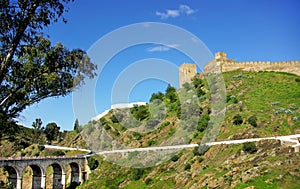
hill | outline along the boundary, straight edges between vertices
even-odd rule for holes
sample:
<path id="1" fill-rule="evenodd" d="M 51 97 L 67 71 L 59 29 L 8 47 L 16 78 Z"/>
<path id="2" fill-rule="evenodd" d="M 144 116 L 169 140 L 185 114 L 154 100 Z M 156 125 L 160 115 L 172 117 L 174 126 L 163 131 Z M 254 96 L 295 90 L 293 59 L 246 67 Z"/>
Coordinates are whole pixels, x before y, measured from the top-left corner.
<path id="1" fill-rule="evenodd" d="M 274 140 L 266 140 L 258 142 L 233 145 L 218 145 L 209 148 L 159 151 L 135 152 L 101 156 L 95 155 L 92 159 L 97 159 L 99 163 L 93 169 L 89 179 L 78 188 L 237 188 L 297 188 L 300 184 L 300 153 L 295 153 L 292 147 Z M 149 104 L 130 108 L 112 110 L 98 121 L 94 120 L 79 128 L 80 132 L 72 131 L 60 133 L 59 137 L 51 143 L 64 146 L 89 148 L 95 151 L 130 148 L 135 148 L 195 143 L 200 143 L 207 134 L 212 124 L 212 92 L 219 89 L 209 89 L 207 81 L 201 76 L 197 75 L 191 84 L 185 84 L 179 91 L 169 85 L 165 92 L 158 92 L 153 94 Z M 300 132 L 300 77 L 292 74 L 273 72 L 255 72 L 234 71 L 223 73 L 226 89 L 226 95 L 224 100 L 226 104 L 226 112 L 217 137 L 212 139 L 217 141 L 294 134 Z M 45 134 L 38 134 L 36 130 L 25 128 L 20 126 L 15 129 L 14 135 L 6 134 L 2 136 L 1 145 L 2 156 L 35 156 L 58 155 L 73 155 L 81 152 L 55 151 L 43 149 L 37 142 L 41 143 L 46 141 Z"/>
<path id="2" fill-rule="evenodd" d="M 132 153 L 112 156 L 96 157 L 101 164 L 91 173 L 91 179 L 79 187 L 82 188 L 214 188 L 244 188 L 250 186 L 257 188 L 297 188 L 300 184 L 299 153 L 295 153 L 291 147 L 274 140 L 256 142 L 236 145 L 224 145 L 214 146 L 204 151 L 194 150 L 171 151 L 162 155 L 157 152 L 141 153 Z M 86 125 L 81 133 L 88 146 L 96 150 L 117 149 L 125 147 L 144 147 L 169 144 L 192 143 L 200 143 L 209 125 L 209 114 L 211 113 L 210 94 L 206 80 L 196 77 L 193 81 L 193 86 L 187 84 L 175 94 L 173 88 L 169 86 L 163 94 L 159 92 L 152 95 L 149 105 L 111 111 L 98 121 L 93 121 Z M 234 71 L 223 73 L 226 86 L 226 114 L 218 136 L 215 140 L 223 140 L 248 138 L 283 135 L 299 133 L 300 125 L 300 91 L 299 76 L 285 73 L 269 72 L 252 72 Z M 195 107 L 191 102 L 196 98 L 199 103 Z M 191 104 L 185 108 L 184 103 Z M 196 93 L 190 92 L 194 88 Z M 108 133 L 104 137 L 103 133 Z"/>

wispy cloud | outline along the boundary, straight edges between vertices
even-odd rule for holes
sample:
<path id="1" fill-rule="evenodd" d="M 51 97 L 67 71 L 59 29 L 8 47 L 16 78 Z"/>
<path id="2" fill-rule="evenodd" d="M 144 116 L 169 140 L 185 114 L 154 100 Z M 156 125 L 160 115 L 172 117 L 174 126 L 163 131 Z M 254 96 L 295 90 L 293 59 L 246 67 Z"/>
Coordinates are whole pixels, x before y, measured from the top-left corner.
<path id="1" fill-rule="evenodd" d="M 172 44 L 170 45 L 158 45 L 147 49 L 148 52 L 159 52 L 168 51 L 172 49 L 172 48 L 176 48 L 180 46 L 177 44 Z"/>
<path id="2" fill-rule="evenodd" d="M 180 16 L 182 14 L 190 15 L 195 13 L 197 11 L 191 8 L 187 5 L 180 5 L 178 9 L 174 9 L 174 10 L 167 9 L 166 11 L 162 12 L 156 11 L 156 16 L 162 17 L 160 18 L 162 19 L 166 19 L 170 17 L 174 18 Z"/>

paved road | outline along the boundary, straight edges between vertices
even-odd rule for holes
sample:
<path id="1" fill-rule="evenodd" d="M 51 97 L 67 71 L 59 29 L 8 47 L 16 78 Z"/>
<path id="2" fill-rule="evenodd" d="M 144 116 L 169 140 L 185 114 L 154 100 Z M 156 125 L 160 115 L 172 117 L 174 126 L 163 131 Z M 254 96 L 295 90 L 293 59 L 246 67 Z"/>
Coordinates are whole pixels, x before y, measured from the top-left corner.
<path id="1" fill-rule="evenodd" d="M 291 146 L 294 147 L 300 146 L 300 144 L 298 138 L 300 138 L 300 134 L 294 134 L 296 135 L 278 136 L 273 137 L 257 138 L 234 140 L 224 141 L 210 142 L 206 143 L 206 145 L 211 146 L 223 144 L 239 144 L 247 142 L 254 142 L 264 140 L 279 140 L 285 142 L 290 142 L 295 144 Z M 123 149 L 104 151 L 98 152 L 95 154 L 101 155 L 115 153 L 124 153 L 138 151 L 145 151 L 166 150 L 177 149 L 192 148 L 200 146 L 197 144 L 186 144 L 184 145 L 164 146 L 149 147 L 145 148 L 139 148 Z M 45 148 L 51 149 L 70 150 L 76 150 L 90 152 L 92 151 L 87 149 L 73 148 L 65 147 L 50 145 L 45 145 L 44 144 Z M 90 155 L 85 155 L 88 156 L 92 156 Z"/>

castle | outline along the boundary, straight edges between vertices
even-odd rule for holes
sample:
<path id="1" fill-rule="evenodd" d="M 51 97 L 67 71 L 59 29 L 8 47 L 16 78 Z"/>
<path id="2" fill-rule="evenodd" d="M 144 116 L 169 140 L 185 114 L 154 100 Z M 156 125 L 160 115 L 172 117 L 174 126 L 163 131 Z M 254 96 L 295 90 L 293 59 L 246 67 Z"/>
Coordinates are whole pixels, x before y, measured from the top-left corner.
<path id="1" fill-rule="evenodd" d="M 225 52 L 219 52 L 215 53 L 215 59 L 204 66 L 204 73 L 208 73 L 213 71 L 211 70 L 216 70 L 215 66 L 219 67 L 220 72 L 225 72 L 237 70 L 240 70 L 253 72 L 264 71 L 285 72 L 294 74 L 300 76 L 300 61 L 284 61 L 280 62 L 260 61 L 259 61 L 238 62 L 234 60 L 227 58 L 227 56 Z M 190 82 L 193 77 L 197 74 L 196 68 L 196 64 L 190 64 L 184 63 L 179 67 L 180 75 L 180 88 L 186 82 Z"/>

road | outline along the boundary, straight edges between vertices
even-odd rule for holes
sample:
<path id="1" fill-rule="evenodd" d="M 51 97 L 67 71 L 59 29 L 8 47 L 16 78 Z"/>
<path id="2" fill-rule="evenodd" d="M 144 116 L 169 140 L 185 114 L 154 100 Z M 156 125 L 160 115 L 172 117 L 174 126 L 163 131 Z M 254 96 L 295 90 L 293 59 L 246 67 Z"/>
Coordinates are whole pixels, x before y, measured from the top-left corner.
<path id="1" fill-rule="evenodd" d="M 294 134 L 296 135 L 278 136 L 273 137 L 257 138 L 233 140 L 224 141 L 210 142 L 204 144 L 210 146 L 225 144 L 239 144 L 249 142 L 255 142 L 263 140 L 279 140 L 283 142 L 290 142 L 295 144 L 291 146 L 294 147 L 299 147 L 300 145 L 298 138 L 300 138 L 300 134 Z M 163 150 L 182 149 L 198 147 L 200 145 L 196 144 L 186 144 L 182 145 L 166 146 L 161 146 L 142 148 L 138 148 L 122 149 L 105 151 L 97 152 L 94 154 L 102 155 L 106 154 L 119 153 L 123 153 L 139 151 L 148 151 Z M 91 152 L 91 150 L 78 148 L 74 148 L 66 147 L 51 145 L 45 145 L 44 144 L 45 148 L 51 149 L 66 150 L 76 150 L 80 151 Z M 86 155 L 86 156 L 90 156 L 93 154 L 88 154 L 90 155 Z"/>

